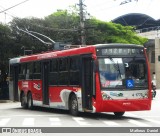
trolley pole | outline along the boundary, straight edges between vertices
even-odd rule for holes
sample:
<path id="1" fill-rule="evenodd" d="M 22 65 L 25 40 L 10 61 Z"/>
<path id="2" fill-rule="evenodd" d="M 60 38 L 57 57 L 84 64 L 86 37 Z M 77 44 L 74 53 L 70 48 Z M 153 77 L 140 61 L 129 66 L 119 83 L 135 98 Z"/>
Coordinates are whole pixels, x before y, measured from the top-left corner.
<path id="1" fill-rule="evenodd" d="M 81 45 L 85 46 L 86 45 L 85 36 L 85 22 L 84 24 L 85 19 L 83 10 L 85 9 L 83 7 L 84 5 L 82 1 L 84 0 L 79 0 L 79 4 L 80 16 L 80 26 L 81 40 Z"/>

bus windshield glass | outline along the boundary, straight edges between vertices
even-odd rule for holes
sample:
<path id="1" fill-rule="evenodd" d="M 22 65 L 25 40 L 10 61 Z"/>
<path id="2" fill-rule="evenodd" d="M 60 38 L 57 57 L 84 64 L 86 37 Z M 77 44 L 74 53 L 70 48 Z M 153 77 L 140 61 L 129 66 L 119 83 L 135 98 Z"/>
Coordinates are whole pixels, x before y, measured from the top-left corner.
<path id="1" fill-rule="evenodd" d="M 146 61 L 144 57 L 129 57 L 115 58 L 108 57 L 104 58 L 99 58 L 98 61 L 99 66 L 100 80 L 102 88 L 118 88 L 129 89 L 146 88 L 148 87 L 147 80 L 147 76 Z"/>

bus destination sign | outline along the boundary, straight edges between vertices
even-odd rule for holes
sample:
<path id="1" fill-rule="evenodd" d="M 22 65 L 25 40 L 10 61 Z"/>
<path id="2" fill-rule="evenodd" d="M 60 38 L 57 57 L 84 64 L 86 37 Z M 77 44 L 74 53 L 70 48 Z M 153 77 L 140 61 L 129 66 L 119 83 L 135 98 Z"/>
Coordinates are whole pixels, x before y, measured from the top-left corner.
<path id="1" fill-rule="evenodd" d="M 143 49 L 131 48 L 104 48 L 106 49 L 101 49 L 101 52 L 99 49 L 100 52 L 97 54 L 101 55 L 99 54 L 104 55 L 121 55 L 119 56 L 126 55 L 132 55 L 130 56 L 135 55 L 142 55 L 143 53 Z"/>

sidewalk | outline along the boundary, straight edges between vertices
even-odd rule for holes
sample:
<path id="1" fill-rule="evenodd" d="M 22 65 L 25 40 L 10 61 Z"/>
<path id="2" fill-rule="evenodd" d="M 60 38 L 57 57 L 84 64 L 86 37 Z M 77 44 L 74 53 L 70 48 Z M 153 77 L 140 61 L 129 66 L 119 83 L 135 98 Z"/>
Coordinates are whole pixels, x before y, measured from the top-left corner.
<path id="1" fill-rule="evenodd" d="M 9 103 L 13 101 L 10 100 L 0 100 L 0 103 Z"/>

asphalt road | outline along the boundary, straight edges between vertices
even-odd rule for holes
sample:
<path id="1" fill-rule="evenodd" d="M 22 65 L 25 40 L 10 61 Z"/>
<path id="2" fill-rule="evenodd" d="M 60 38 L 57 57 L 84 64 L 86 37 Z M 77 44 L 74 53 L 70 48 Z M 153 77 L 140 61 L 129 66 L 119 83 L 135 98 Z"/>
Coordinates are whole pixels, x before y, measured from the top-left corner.
<path id="1" fill-rule="evenodd" d="M 80 113 L 80 116 L 76 117 L 70 115 L 68 111 L 62 110 L 53 109 L 37 107 L 36 106 L 34 110 L 22 109 L 19 102 L 1 103 L 0 104 L 0 127 L 149 127 L 153 128 L 158 127 L 160 126 L 160 90 L 157 90 L 157 96 L 152 101 L 152 109 L 149 111 L 126 112 L 123 117 L 119 118 L 115 118 L 115 116 L 111 113 Z"/>
<path id="2" fill-rule="evenodd" d="M 122 118 L 115 118 L 115 116 L 111 113 L 80 113 L 80 117 L 74 117 L 70 115 L 68 111 L 62 110 L 53 109 L 37 107 L 36 106 L 34 110 L 22 109 L 19 102 L 13 103 L 0 103 L 0 127 L 6 126 L 11 127 L 27 126 L 28 127 L 54 127 L 52 126 L 59 127 L 159 127 L 160 125 L 160 90 L 157 90 L 157 96 L 152 101 L 152 109 L 149 111 L 126 112 Z"/>

